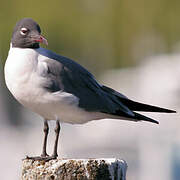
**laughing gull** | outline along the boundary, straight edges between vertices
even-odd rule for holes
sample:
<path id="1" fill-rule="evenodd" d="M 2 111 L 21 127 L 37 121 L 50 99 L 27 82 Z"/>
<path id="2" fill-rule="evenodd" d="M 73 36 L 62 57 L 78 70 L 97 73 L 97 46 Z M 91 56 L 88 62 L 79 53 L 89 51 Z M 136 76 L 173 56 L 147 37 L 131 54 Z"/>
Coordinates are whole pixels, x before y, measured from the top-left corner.
<path id="1" fill-rule="evenodd" d="M 44 118 L 44 133 L 43 150 L 41 156 L 37 157 L 27 157 L 33 159 L 41 159 L 48 160 L 56 158 L 58 157 L 57 150 L 60 127 L 59 121 L 74 124 L 82 124 L 94 120 L 98 120 L 107 118 L 112 119 L 119 119 L 133 121 L 148 121 L 154 123 L 158 123 L 157 121 L 136 112 L 136 111 L 155 112 L 174 113 L 175 111 L 163 108 L 136 102 L 127 98 L 126 96 L 110 88 L 100 84 L 95 80 L 94 76 L 79 64 L 72 60 L 63 56 L 57 54 L 49 50 L 40 47 L 40 43 L 47 45 L 47 41 L 41 34 L 40 26 L 31 18 L 24 18 L 17 23 L 13 31 L 9 53 L 5 65 L 5 80 L 8 88 L 12 94 L 21 104 L 35 112 Z M 46 151 L 47 138 L 49 129 L 48 124 L 48 120 L 56 120 L 56 126 L 55 131 L 56 135 L 53 154 L 49 157 Z"/>

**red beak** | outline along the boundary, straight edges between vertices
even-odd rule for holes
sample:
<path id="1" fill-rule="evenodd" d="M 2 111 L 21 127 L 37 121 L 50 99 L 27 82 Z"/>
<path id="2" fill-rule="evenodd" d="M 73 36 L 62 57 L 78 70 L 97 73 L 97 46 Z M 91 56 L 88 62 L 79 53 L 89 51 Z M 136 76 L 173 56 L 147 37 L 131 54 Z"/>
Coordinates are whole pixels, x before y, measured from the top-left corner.
<path id="1" fill-rule="evenodd" d="M 39 35 L 39 37 L 34 40 L 37 42 L 39 42 L 43 44 L 48 45 L 48 41 L 41 35 Z"/>

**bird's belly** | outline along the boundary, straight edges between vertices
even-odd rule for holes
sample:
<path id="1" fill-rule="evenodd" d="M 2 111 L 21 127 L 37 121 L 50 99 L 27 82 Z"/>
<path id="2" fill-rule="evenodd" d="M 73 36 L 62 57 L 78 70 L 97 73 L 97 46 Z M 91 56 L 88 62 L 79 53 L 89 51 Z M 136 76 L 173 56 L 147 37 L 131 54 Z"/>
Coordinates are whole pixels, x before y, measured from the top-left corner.
<path id="1" fill-rule="evenodd" d="M 22 102 L 21 103 L 25 106 L 38 114 L 43 117 L 49 120 L 59 120 L 62 122 L 74 124 L 82 124 L 92 120 L 106 118 L 107 115 L 104 114 L 99 112 L 89 112 L 85 110 L 78 107 L 79 99 L 73 95 L 69 93 L 64 92 L 48 93 L 47 92 L 42 95 L 36 97 L 36 101 L 29 100 L 29 99 Z"/>

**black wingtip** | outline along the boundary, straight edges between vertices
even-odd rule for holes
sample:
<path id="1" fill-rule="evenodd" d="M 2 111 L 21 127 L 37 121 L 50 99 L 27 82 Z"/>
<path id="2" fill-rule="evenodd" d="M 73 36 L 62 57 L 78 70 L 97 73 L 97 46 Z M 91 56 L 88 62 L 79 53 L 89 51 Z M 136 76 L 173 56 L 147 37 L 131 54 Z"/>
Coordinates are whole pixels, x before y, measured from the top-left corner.
<path id="1" fill-rule="evenodd" d="M 138 113 L 134 112 L 135 116 L 135 120 L 136 119 L 140 121 L 144 121 L 153 123 L 158 124 L 159 124 L 159 122 L 153 119 Z"/>
<path id="2" fill-rule="evenodd" d="M 159 122 L 150 118 L 145 117 L 147 118 L 142 120 L 142 121 L 151 122 L 152 123 L 159 124 Z"/>
<path id="3" fill-rule="evenodd" d="M 171 110 L 167 109 L 167 113 L 177 113 L 177 111 L 173 110 Z"/>
<path id="4" fill-rule="evenodd" d="M 150 112 L 168 113 L 176 113 L 176 111 L 174 110 L 169 109 L 165 108 L 163 108 L 156 106 L 151 105 L 138 102 L 130 100 L 130 99 L 121 98 L 120 101 L 130 109 L 130 110 L 135 111 Z"/>
<path id="5" fill-rule="evenodd" d="M 154 119 L 153 123 L 158 124 L 159 124 L 159 122 L 155 120 Z"/>

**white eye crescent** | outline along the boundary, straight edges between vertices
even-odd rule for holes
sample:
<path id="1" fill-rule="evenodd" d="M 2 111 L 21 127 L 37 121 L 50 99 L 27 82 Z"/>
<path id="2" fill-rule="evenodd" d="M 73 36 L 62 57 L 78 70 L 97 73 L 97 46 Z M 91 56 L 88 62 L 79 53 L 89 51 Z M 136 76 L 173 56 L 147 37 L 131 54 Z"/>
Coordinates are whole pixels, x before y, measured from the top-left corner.
<path id="1" fill-rule="evenodd" d="M 22 34 L 20 35 L 24 35 L 23 36 L 27 34 L 28 30 L 27 28 L 21 28 L 20 33 Z"/>

